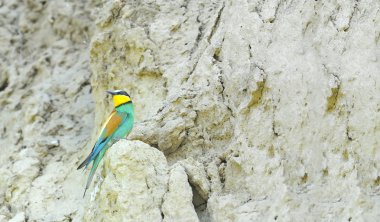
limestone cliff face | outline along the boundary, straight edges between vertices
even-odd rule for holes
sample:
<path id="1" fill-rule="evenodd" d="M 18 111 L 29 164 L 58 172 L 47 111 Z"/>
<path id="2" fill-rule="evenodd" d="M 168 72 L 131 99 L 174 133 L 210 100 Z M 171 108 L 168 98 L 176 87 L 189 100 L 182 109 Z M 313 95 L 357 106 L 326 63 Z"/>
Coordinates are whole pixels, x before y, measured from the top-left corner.
<path id="1" fill-rule="evenodd" d="M 90 14 L 96 4 L 57 1 L 13 0 L 0 1 L 0 150 L 0 221 L 77 221 L 81 220 L 83 212 L 83 204 L 87 202 L 81 198 L 83 184 L 81 179 L 82 175 L 74 169 L 80 158 L 82 150 L 89 150 L 87 145 L 93 128 L 94 105 L 91 93 L 88 49 L 94 26 Z"/>
<path id="2" fill-rule="evenodd" d="M 107 0 L 83 2 L 41 1 L 0 1 L 0 49 L 2 57 L 0 64 L 0 164 L 0 221 L 199 221 L 314 221 L 373 221 L 380 216 L 380 129 L 380 87 L 377 83 L 380 79 L 380 1 L 205 1 L 125 1 Z M 107 89 L 124 89 L 131 94 L 137 116 L 135 127 L 128 141 L 120 141 L 109 150 L 85 199 L 81 196 L 87 175 L 75 170 L 78 163 L 89 151 L 101 124 L 111 110 L 111 101 L 103 91 Z"/>

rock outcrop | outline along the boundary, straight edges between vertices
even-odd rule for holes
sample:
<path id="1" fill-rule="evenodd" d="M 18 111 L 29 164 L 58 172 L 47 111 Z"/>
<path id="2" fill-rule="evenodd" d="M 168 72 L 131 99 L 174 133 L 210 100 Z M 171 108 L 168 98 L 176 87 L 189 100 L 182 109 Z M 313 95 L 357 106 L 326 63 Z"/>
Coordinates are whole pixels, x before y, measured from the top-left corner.
<path id="1" fill-rule="evenodd" d="M 85 215 L 85 221 L 189 221 L 197 221 L 197 216 L 192 203 L 192 193 L 191 188 L 187 181 L 187 176 L 182 166 L 178 165 L 173 166 L 170 171 L 165 157 L 162 152 L 142 142 L 121 140 L 112 147 L 105 158 L 105 163 L 103 166 L 103 179 L 99 183 L 93 193 L 93 198 L 95 199 L 87 209 Z"/>

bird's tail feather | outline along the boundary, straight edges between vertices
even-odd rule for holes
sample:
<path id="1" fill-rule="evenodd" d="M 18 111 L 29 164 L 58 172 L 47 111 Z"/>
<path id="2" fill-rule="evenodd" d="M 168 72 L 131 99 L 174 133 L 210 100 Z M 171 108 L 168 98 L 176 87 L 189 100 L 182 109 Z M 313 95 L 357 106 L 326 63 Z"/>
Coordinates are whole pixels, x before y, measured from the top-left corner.
<path id="1" fill-rule="evenodd" d="M 89 163 L 89 162 L 91 155 L 91 154 L 78 166 L 77 170 L 81 169 L 82 168 Z"/>
<path id="2" fill-rule="evenodd" d="M 96 156 L 94 161 L 88 178 L 87 181 L 83 197 L 84 197 L 86 192 L 90 185 L 93 178 L 95 172 L 98 166 L 100 161 L 103 157 L 107 149 L 108 148 L 105 148 L 101 150 L 97 156 Z M 83 164 L 82 168 L 84 166 Z"/>
<path id="3" fill-rule="evenodd" d="M 96 145 L 95 143 L 94 147 L 93 147 L 91 152 L 82 163 L 78 166 L 77 170 L 78 170 L 84 167 L 85 165 L 86 167 L 89 163 L 92 155 L 92 153 Z"/>

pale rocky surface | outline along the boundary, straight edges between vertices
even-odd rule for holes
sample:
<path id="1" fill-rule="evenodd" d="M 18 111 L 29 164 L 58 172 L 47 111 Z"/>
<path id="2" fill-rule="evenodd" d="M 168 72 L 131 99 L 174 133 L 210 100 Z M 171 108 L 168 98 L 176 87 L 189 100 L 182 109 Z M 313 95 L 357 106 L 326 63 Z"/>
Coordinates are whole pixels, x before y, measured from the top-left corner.
<path id="1" fill-rule="evenodd" d="M 380 85 L 380 2 L 375 0 L 353 1 L 281 1 L 277 0 L 227 1 L 127 1 L 105 0 L 80 1 L 4 0 L 0 2 L 0 148 L 0 221 L 79 221 L 106 218 L 128 221 L 148 218 L 157 221 L 375 221 L 380 217 Z M 129 142 L 121 141 L 109 150 L 86 197 L 81 198 L 87 174 L 75 170 L 78 164 L 90 150 L 100 126 L 111 110 L 111 101 L 103 90 L 123 88 L 130 93 L 135 104 L 136 124 Z"/>
<path id="2" fill-rule="evenodd" d="M 104 177 L 99 185 L 99 193 L 92 193 L 96 200 L 91 202 L 85 213 L 85 221 L 157 221 L 161 221 L 161 207 L 164 196 L 167 190 L 168 178 L 168 166 L 165 156 L 159 151 L 142 142 L 128 142 L 121 140 L 110 149 L 105 160 L 103 170 Z"/>
<path id="3" fill-rule="evenodd" d="M 153 221 L 199 221 L 192 202 L 193 196 L 185 171 L 181 165 L 177 164 L 173 166 L 170 170 L 165 157 L 162 152 L 140 141 L 130 141 L 122 140 L 114 144 L 106 156 L 102 170 L 103 179 L 99 180 L 97 187 L 92 194 L 92 198 L 94 199 L 86 209 L 84 221 Z"/>
<path id="4" fill-rule="evenodd" d="M 165 194 L 162 205 L 162 212 L 164 216 L 163 220 L 164 222 L 179 221 L 187 221 L 191 222 L 195 221 L 199 221 L 198 217 L 194 208 L 193 201 L 193 195 L 191 187 L 188 182 L 188 177 L 183 167 L 179 164 L 175 164 L 172 168 L 169 173 L 169 178 L 167 186 L 167 191 Z"/>
<path id="5" fill-rule="evenodd" d="M 0 221 L 81 221 L 84 210 L 83 205 L 86 201 L 81 198 L 82 188 L 82 174 L 76 171 L 75 166 L 81 157 L 79 151 L 86 147 L 93 129 L 94 103 L 91 93 L 88 49 L 94 26 L 90 14 L 95 4 L 57 1 L 13 0 L 0 1 L 0 145 L 1 149 L 0 162 Z"/>

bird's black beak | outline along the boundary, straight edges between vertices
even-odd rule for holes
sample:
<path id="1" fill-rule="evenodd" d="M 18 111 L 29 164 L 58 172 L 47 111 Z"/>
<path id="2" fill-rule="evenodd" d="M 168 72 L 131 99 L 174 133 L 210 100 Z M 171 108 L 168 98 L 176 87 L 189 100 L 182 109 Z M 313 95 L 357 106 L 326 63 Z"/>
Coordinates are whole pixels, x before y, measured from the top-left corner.
<path id="1" fill-rule="evenodd" d="M 108 94 L 115 95 L 115 92 L 111 90 L 109 90 L 106 91 Z"/>

